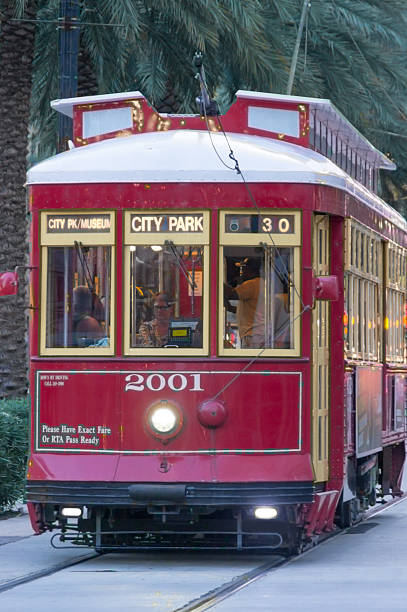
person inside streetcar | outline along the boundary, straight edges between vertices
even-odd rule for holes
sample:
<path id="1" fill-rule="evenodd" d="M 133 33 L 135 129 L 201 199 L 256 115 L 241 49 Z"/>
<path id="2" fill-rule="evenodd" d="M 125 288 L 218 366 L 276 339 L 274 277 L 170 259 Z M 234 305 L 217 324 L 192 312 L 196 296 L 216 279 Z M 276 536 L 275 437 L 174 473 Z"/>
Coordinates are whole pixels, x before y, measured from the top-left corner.
<path id="1" fill-rule="evenodd" d="M 73 333 L 74 345 L 81 347 L 90 346 L 101 340 L 104 334 L 100 322 L 92 314 L 92 295 L 88 287 L 83 285 L 74 288 L 73 293 Z"/>
<path id="2" fill-rule="evenodd" d="M 231 319 L 235 319 L 241 349 L 251 348 L 258 349 L 273 347 L 278 348 L 290 348 L 290 324 L 288 282 L 282 282 L 283 275 L 278 270 L 274 269 L 270 278 L 265 278 L 264 271 L 264 256 L 254 256 L 250 255 L 234 262 L 234 267 L 238 267 L 240 272 L 238 278 L 233 278 L 229 273 L 227 277 L 228 282 L 224 286 L 224 302 L 227 312 L 236 314 L 229 315 Z M 228 256 L 229 265 L 235 258 Z M 234 346 L 228 341 L 227 346 Z M 236 340 L 234 347 L 239 346 Z"/>
<path id="3" fill-rule="evenodd" d="M 143 346 L 156 347 L 162 347 L 167 344 L 168 336 L 168 330 L 170 321 L 173 317 L 173 304 L 168 301 L 168 296 L 164 293 L 158 293 L 155 298 L 153 303 L 154 313 L 154 319 L 150 321 L 141 322 L 139 329 L 139 333 L 141 338 L 141 342 Z"/>

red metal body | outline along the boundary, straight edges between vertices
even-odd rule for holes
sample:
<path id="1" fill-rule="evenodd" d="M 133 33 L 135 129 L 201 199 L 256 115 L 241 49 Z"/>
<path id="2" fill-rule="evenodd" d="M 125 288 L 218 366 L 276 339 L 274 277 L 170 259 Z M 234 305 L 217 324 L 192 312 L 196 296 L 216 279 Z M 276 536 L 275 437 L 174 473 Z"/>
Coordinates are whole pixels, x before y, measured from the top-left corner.
<path id="1" fill-rule="evenodd" d="M 110 435 L 91 434 L 97 438 L 96 443 L 44 443 L 41 439 L 41 429 L 32 430 L 32 448 L 40 450 L 40 455 L 33 454 L 29 478 L 42 479 L 46 476 L 61 479 L 59 471 L 63 465 L 64 479 L 106 480 L 107 470 L 119 480 L 128 480 L 133 471 L 131 455 L 154 447 L 156 456 L 133 457 L 141 467 L 146 480 L 167 482 L 184 480 L 194 475 L 194 480 L 204 480 L 216 473 L 221 480 L 240 480 L 241 453 L 247 452 L 247 474 L 250 479 L 263 480 L 266 474 L 272 472 L 276 481 L 312 480 L 309 431 L 310 409 L 309 399 L 310 353 L 309 314 L 303 318 L 303 356 L 299 359 L 263 360 L 241 376 L 221 396 L 228 409 L 229 416 L 223 428 L 211 431 L 199 424 L 197 413 L 200 404 L 212 397 L 244 367 L 246 361 L 218 358 L 216 348 L 217 243 L 213 242 L 211 255 L 212 337 L 210 358 L 184 361 L 174 358 L 164 360 L 122 357 L 118 345 L 114 359 L 74 359 L 42 358 L 38 356 L 38 316 L 33 317 L 31 335 L 32 374 L 31 388 L 36 390 L 33 409 L 36 423 L 45 423 L 50 426 L 83 424 L 88 427 L 107 427 L 113 431 Z M 80 202 L 91 202 L 94 209 L 110 208 L 113 200 L 118 206 L 118 228 L 121 224 L 120 208 L 131 200 L 135 207 L 180 209 L 184 203 L 201 208 L 203 199 L 214 210 L 212 235 L 216 235 L 216 211 L 232 199 L 235 207 L 247 207 L 247 195 L 243 186 L 238 186 L 152 185 L 146 190 L 144 185 L 67 185 L 62 187 L 42 186 L 32 189 L 33 234 L 38 236 L 38 212 L 43 209 L 62 207 L 77 209 Z M 182 391 L 173 391 L 166 385 L 165 397 L 175 401 L 185 410 L 187 422 L 182 435 L 163 448 L 142 427 L 142 417 L 148 407 L 157 397 L 157 392 L 146 388 L 147 376 L 158 373 L 166 379 L 180 372 L 188 379 L 188 387 Z M 298 208 L 302 201 L 313 201 L 315 188 L 311 186 L 273 186 L 273 199 L 267 185 L 254 186 L 253 191 L 260 206 L 277 204 L 281 201 L 280 190 L 293 208 Z M 101 471 L 91 454 L 78 475 L 77 462 L 72 461 L 72 470 L 69 474 L 69 457 L 65 451 L 78 451 L 112 455 L 116 451 L 127 453 L 119 457 L 104 457 Z M 302 282 L 305 300 L 312 300 L 309 272 L 305 268 L 305 254 L 310 252 L 310 237 L 303 236 L 304 277 Z M 164 476 L 159 468 L 162 455 L 174 455 L 174 468 Z M 37 237 L 34 243 L 32 265 L 38 270 L 40 257 Z M 201 389 L 191 392 L 194 382 L 191 373 L 198 373 Z M 143 376 L 143 391 L 134 391 L 135 384 L 137 376 Z M 226 455 L 212 457 L 209 449 L 226 450 Z M 118 257 L 117 273 L 118 285 L 122 276 L 122 263 Z M 122 311 L 118 308 L 116 327 L 122 329 Z M 117 249 L 121 249 L 121 237 L 118 229 Z M 33 275 L 33 286 L 38 290 L 35 271 Z M 53 453 L 42 454 L 50 447 Z M 68 419 L 66 406 L 70 406 Z M 65 459 L 61 462 L 61 450 Z M 304 225 L 307 218 L 304 210 Z"/>
<path id="2" fill-rule="evenodd" d="M 137 483 L 170 485 L 184 483 L 222 485 L 267 483 L 313 487 L 311 382 L 312 378 L 312 307 L 314 300 L 312 262 L 312 219 L 315 212 L 330 215 L 330 274 L 335 277 L 326 296 L 333 300 L 330 306 L 331 335 L 330 346 L 330 431 L 329 480 L 316 486 L 314 502 L 298 500 L 286 510 L 286 518 L 309 538 L 331 528 L 346 477 L 346 461 L 354 452 L 354 427 L 351 396 L 346 404 L 346 388 L 352 371 L 345 373 L 343 342 L 344 285 L 344 219 L 350 216 L 406 248 L 407 235 L 361 202 L 340 189 L 320 184 L 253 182 L 249 188 L 259 208 L 302 210 L 300 290 L 305 310 L 301 317 L 301 355 L 296 357 L 261 357 L 248 364 L 249 359 L 220 357 L 217 350 L 219 329 L 217 321 L 219 274 L 218 212 L 225 209 L 253 209 L 251 201 L 244 183 L 192 182 L 83 183 L 31 185 L 29 199 L 32 218 L 31 282 L 32 310 L 30 325 L 32 412 L 31 452 L 27 477 L 32 523 L 37 532 L 56 524 L 45 507 L 58 508 L 58 498 L 48 493 L 63 485 L 63 505 L 78 505 L 77 493 L 67 498 L 70 483 L 83 485 L 84 504 L 101 509 L 115 505 L 113 501 L 86 501 L 86 483 L 93 487 Z M 205 357 L 125 356 L 123 344 L 124 265 L 123 246 L 124 211 L 131 210 L 209 210 L 211 227 L 210 253 L 209 354 Z M 115 316 L 116 340 L 113 357 L 41 356 L 39 342 L 40 314 L 45 299 L 41 292 L 40 212 L 47 210 L 114 210 L 116 219 Z M 130 133 L 161 130 L 205 129 L 202 118 L 160 117 L 141 99 L 130 103 L 138 119 Z M 182 428 L 172 439 L 157 439 L 146 426 L 146 414 L 153 403 L 160 399 L 176 404 L 182 416 Z M 278 134 L 247 127 L 246 104 L 241 99 L 223 121 L 226 131 L 278 138 Z M 397 431 L 392 430 L 388 392 L 384 396 L 383 444 L 396 445 L 406 438 L 405 426 Z M 75 144 L 82 145 L 117 136 L 117 132 L 84 140 L 82 136 L 82 112 L 91 108 L 88 103 L 74 107 Z M 285 139 L 307 148 L 309 114 L 306 106 L 300 110 L 300 137 Z M 396 489 L 394 479 L 399 477 L 404 455 L 395 450 L 385 459 L 395 466 L 391 488 Z M 297 103 L 283 102 L 278 108 L 297 109 Z M 387 382 L 394 369 L 390 366 L 382 370 Z M 165 506 L 166 501 L 159 503 L 153 495 L 151 506 Z M 98 110 L 113 108 L 115 103 L 103 103 Z M 397 372 L 406 373 L 405 365 L 397 367 Z M 219 406 L 209 402 L 216 396 Z M 251 104 L 262 105 L 258 99 Z"/>

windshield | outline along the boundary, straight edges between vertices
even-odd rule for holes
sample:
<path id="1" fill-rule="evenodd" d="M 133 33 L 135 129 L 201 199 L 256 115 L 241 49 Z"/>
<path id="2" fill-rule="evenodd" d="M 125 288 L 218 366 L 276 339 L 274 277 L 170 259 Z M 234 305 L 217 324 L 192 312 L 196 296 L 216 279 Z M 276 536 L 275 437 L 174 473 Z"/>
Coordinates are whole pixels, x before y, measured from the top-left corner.
<path id="1" fill-rule="evenodd" d="M 293 348 L 293 311 L 290 284 L 293 268 L 293 248 L 257 247 L 231 247 L 223 248 L 224 283 L 224 348 L 241 349 Z"/>
<path id="2" fill-rule="evenodd" d="M 110 286 L 111 264 L 111 248 L 104 246 L 85 247 L 79 243 L 69 247 L 48 247 L 47 263 L 46 348 L 85 348 L 108 347 L 110 343 Z"/>
<path id="3" fill-rule="evenodd" d="M 147 349 L 160 348 L 202 348 L 204 342 L 202 337 L 204 249 L 199 245 L 175 245 L 167 240 L 164 245 L 130 246 L 130 348 L 142 347 Z"/>

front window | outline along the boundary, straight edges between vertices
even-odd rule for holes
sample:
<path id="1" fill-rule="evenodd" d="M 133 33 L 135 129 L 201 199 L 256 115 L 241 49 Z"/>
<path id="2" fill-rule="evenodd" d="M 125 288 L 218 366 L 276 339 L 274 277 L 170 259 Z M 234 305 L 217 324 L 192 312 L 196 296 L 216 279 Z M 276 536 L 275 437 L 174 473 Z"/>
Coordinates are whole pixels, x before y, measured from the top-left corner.
<path id="1" fill-rule="evenodd" d="M 113 353 L 113 331 L 112 324 L 113 302 L 112 298 L 113 288 L 112 281 L 113 261 L 112 244 L 114 240 L 114 218 L 112 213 L 67 213 L 43 213 L 41 228 L 42 258 L 42 279 L 44 300 L 41 305 L 41 354 L 67 355 L 83 354 L 96 355 Z"/>
<path id="2" fill-rule="evenodd" d="M 227 212 L 221 213 L 220 252 L 221 283 L 219 311 L 219 353 L 226 355 L 291 355 L 299 353 L 299 284 L 300 256 L 299 252 L 301 216 L 297 211 L 279 211 L 256 213 Z"/>
<path id="3" fill-rule="evenodd" d="M 202 245 L 155 245 L 130 247 L 130 285 L 131 289 L 130 314 L 130 328 L 131 348 L 202 348 L 203 311 L 202 306 L 203 295 L 202 286 L 202 277 L 204 270 L 204 251 Z"/>
<path id="4" fill-rule="evenodd" d="M 205 317 L 208 306 L 208 249 L 209 221 L 207 213 L 131 213 L 126 214 L 127 267 L 128 289 L 125 304 L 128 328 L 125 332 L 127 342 L 126 351 L 131 354 L 152 353 L 171 355 L 207 354 L 208 343 Z"/>
<path id="5" fill-rule="evenodd" d="M 224 348 L 271 349 L 276 348 L 293 349 L 293 309 L 290 285 L 293 274 L 293 249 L 287 248 L 278 249 L 269 247 L 224 247 L 224 255 L 225 283 L 224 288 L 225 304 Z"/>
<path id="6" fill-rule="evenodd" d="M 73 247 L 52 247 L 48 248 L 46 323 L 46 348 L 93 348 L 110 346 L 110 304 L 111 258 L 110 247 L 100 246 L 85 247 L 78 243 Z"/>

